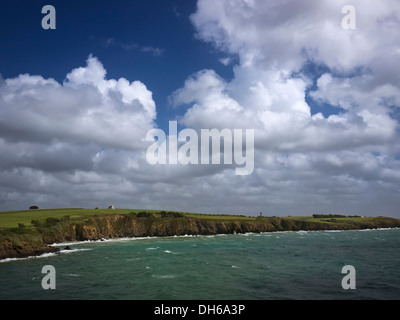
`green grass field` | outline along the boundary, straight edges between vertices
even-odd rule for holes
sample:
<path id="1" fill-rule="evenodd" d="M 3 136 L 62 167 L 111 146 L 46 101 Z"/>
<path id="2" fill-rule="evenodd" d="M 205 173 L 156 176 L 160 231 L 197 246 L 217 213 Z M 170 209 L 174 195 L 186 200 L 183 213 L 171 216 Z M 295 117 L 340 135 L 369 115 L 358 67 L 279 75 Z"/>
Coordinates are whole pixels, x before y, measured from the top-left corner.
<path id="1" fill-rule="evenodd" d="M 245 216 L 236 215 L 220 214 L 211 214 L 191 213 L 184 213 L 185 216 L 189 217 L 215 221 L 215 220 L 234 221 L 239 221 L 254 220 L 255 217 Z"/>
<path id="2" fill-rule="evenodd" d="M 13 228 L 18 227 L 19 224 L 23 224 L 27 227 L 32 226 L 31 221 L 36 220 L 43 222 L 48 218 L 61 218 L 64 216 L 68 216 L 72 219 L 80 219 L 94 215 L 127 214 L 131 212 L 141 212 L 141 211 L 153 213 L 154 217 L 159 217 L 160 210 L 126 209 L 93 209 L 71 208 L 62 208 L 58 209 L 43 209 L 31 210 L 9 211 L 0 211 L 0 228 Z M 212 221 L 252 221 L 259 217 L 251 216 L 234 215 L 220 214 L 205 214 L 197 213 L 181 212 L 185 217 L 197 218 Z M 281 219 L 290 219 L 318 222 L 331 223 L 350 222 L 367 222 L 375 217 L 352 217 L 328 218 L 314 218 L 311 216 L 290 216 L 288 217 L 278 217 Z"/>
<path id="3" fill-rule="evenodd" d="M 368 223 L 372 222 L 377 218 L 375 217 L 343 217 L 331 218 L 327 217 L 321 218 L 315 218 L 311 216 L 291 216 L 287 217 L 278 217 L 281 219 L 292 219 L 304 221 L 314 222 L 318 222 L 330 224 L 334 224 L 347 223 L 347 224 L 352 223 L 358 224 L 359 223 Z"/>
<path id="4" fill-rule="evenodd" d="M 62 208 L 58 209 L 41 209 L 31 210 L 9 211 L 0 211 L 0 228 L 13 228 L 18 227 L 19 222 L 23 224 L 27 227 L 31 226 L 31 220 L 38 220 L 43 223 L 48 218 L 61 218 L 66 215 L 70 216 L 70 219 L 79 219 L 95 215 L 123 214 L 127 214 L 131 212 L 149 212 L 153 213 L 155 217 L 158 217 L 160 210 L 127 209 L 93 209 L 71 208 Z M 196 213 L 180 212 L 187 217 L 200 218 L 207 220 L 250 220 L 255 218 L 253 217 L 248 217 L 233 215 L 203 214 Z"/>
<path id="5" fill-rule="evenodd" d="M 0 228 L 11 228 L 18 227 L 18 224 L 21 223 L 28 227 L 31 223 L 32 220 L 38 220 L 43 223 L 47 218 L 60 218 L 64 216 L 69 215 L 71 219 L 78 219 L 83 218 L 87 216 L 94 215 L 119 214 L 133 212 L 146 211 L 144 210 L 120 209 L 92 209 L 70 208 L 66 208 L 64 209 L 41 209 L 33 210 L 11 211 L 4 211 L 0 212 Z"/>

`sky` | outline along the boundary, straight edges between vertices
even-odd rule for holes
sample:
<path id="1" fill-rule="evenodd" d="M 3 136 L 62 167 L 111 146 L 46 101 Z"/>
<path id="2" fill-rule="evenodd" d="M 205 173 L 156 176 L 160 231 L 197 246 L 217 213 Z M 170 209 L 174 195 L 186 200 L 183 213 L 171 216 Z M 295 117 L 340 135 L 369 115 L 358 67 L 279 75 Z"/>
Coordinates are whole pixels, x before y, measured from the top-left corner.
<path id="1" fill-rule="evenodd" d="M 400 217 L 400 72 L 400 3 L 396 0 L 313 1 L 309 0 L 213 0 L 59 1 L 14 1 L 1 1 L 0 9 L 0 210 L 17 210 L 36 205 L 42 208 L 74 207 L 89 208 L 114 206 L 118 208 L 171 210 L 210 213 L 287 216 L 308 215 L 317 213 Z M 168 141 L 178 133 L 169 132 L 169 123 L 177 121 L 178 132 L 188 129 L 201 136 L 202 130 L 254 131 L 254 169 L 247 175 L 235 174 L 238 163 L 203 163 L 151 164 L 146 156 L 153 142 L 147 139 L 149 132 L 164 131 Z M 55 29 L 44 29 L 41 22 L 49 12 L 41 13 L 45 4 L 55 7 Z"/>

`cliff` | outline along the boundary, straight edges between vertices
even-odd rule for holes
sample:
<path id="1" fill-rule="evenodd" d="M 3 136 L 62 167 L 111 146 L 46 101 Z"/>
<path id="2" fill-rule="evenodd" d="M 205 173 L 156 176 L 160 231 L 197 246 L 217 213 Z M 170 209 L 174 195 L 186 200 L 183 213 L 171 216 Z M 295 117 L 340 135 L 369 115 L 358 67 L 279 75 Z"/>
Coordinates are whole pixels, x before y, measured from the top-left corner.
<path id="1" fill-rule="evenodd" d="M 23 230 L 15 228 L 16 229 L 10 229 L 0 234 L 0 259 L 11 258 L 17 258 L 40 255 L 46 253 L 57 252 L 58 249 L 47 245 L 43 240 L 40 234 L 36 231 L 27 229 Z"/>
<path id="2" fill-rule="evenodd" d="M 34 227 L 14 228 L 0 234 L 0 259 L 15 257 L 25 257 L 55 251 L 54 247 L 48 246 L 49 244 L 73 241 L 96 240 L 107 238 L 155 236 L 161 237 L 178 235 L 202 235 L 225 234 L 255 232 L 253 233 L 281 231 L 316 230 L 338 230 L 386 228 L 400 227 L 400 220 L 382 217 L 363 219 L 298 219 L 294 217 L 289 218 L 269 217 L 247 217 L 221 216 L 215 217 L 205 215 L 201 218 L 180 215 L 175 217 L 171 216 L 154 217 L 154 216 L 141 217 L 136 214 L 115 214 L 91 216 L 81 219 L 73 220 L 68 217 L 60 219 L 50 219 L 44 224 Z"/>

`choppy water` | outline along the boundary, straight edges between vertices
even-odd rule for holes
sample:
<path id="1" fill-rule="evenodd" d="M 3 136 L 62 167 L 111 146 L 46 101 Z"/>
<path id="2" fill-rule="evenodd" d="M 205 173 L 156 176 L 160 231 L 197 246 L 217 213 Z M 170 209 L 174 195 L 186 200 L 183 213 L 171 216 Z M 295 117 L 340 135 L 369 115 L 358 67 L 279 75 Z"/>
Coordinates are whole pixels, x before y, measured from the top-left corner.
<path id="1" fill-rule="evenodd" d="M 400 229 L 383 230 L 319 232 L 288 232 L 234 235 L 132 239 L 69 244 L 74 250 L 65 253 L 30 259 L 1 261 L 0 266 L 0 299 L 176 299 L 253 299 L 400 299 Z M 343 290 L 341 283 L 344 276 L 341 272 L 344 265 L 353 265 L 356 271 L 356 289 Z M 43 265 L 53 265 L 56 271 L 56 289 L 43 290 L 42 278 L 46 275 L 41 272 Z"/>

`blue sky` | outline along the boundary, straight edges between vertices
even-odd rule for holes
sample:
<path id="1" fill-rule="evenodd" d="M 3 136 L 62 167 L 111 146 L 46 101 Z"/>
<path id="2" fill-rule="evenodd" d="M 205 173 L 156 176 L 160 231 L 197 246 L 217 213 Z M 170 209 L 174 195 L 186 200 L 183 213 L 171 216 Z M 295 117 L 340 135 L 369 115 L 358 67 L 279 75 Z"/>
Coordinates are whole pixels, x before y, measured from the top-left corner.
<path id="1" fill-rule="evenodd" d="M 300 215 L 318 213 L 338 213 L 399 216 L 400 196 L 400 152 L 399 135 L 400 75 L 397 70 L 400 51 L 400 5 L 397 0 L 361 0 L 326 2 L 303 0 L 157 0 L 135 1 L 15 1 L 0 3 L 0 192 L 0 210 L 18 209 L 36 205 L 43 207 L 123 207 L 257 215 L 261 211 L 266 215 Z M 177 120 L 179 128 L 202 129 L 251 129 L 255 130 L 254 171 L 249 176 L 236 176 L 233 165 L 150 165 L 145 158 L 147 148 L 146 133 L 160 126 L 168 135 L 168 122 Z M 42 7 L 49 4 L 56 8 L 56 30 L 42 30 Z M 348 18 L 341 9 L 350 3 L 357 17 L 354 30 L 343 27 Z"/>
<path id="2" fill-rule="evenodd" d="M 108 78 L 118 78 L 122 77 L 132 80 L 140 79 L 152 92 L 157 105 L 159 126 L 165 127 L 165 122 L 173 119 L 178 110 L 170 108 L 167 97 L 175 90 L 181 87 L 189 75 L 206 68 L 215 70 L 222 76 L 228 79 L 232 78 L 232 68 L 219 62 L 220 58 L 224 56 L 209 43 L 196 39 L 194 28 L 188 17 L 196 10 L 196 1 L 169 0 L 163 1 L 154 0 L 142 1 L 96 1 L 90 0 L 79 3 L 75 1 L 41 1 L 3 1 L 0 5 L 3 16 L 0 22 L 2 45 L 0 53 L 0 71 L 4 78 L 15 77 L 22 73 L 37 74 L 62 82 L 69 71 L 78 66 L 84 66 L 89 53 L 95 55 L 106 66 Z M 45 15 L 40 11 L 45 4 L 52 4 L 56 10 L 56 30 L 42 30 L 41 21 Z"/>

